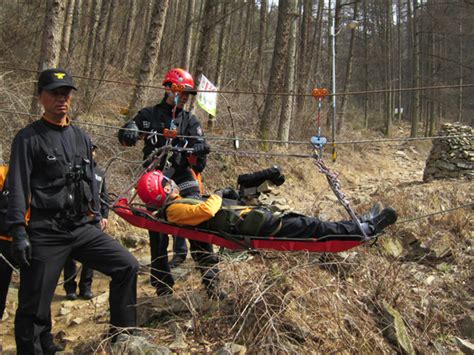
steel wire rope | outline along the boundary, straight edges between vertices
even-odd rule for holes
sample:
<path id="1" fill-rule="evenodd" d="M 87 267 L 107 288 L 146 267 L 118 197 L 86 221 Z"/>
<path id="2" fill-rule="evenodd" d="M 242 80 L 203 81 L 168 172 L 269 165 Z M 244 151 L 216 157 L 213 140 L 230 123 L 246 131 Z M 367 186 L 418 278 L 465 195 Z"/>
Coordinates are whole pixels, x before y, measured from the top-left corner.
<path id="1" fill-rule="evenodd" d="M 466 204 L 451 208 L 444 210 L 442 210 L 423 215 L 410 218 L 407 218 L 396 222 L 395 224 L 401 224 L 421 219 L 426 218 L 437 215 L 451 212 L 456 210 L 474 206 L 474 203 L 470 203 Z"/>
<path id="2" fill-rule="evenodd" d="M 331 144 L 333 143 L 341 145 L 352 144 L 361 144 L 406 141 L 416 141 L 440 139 L 459 138 L 472 138 L 474 135 L 462 134 L 464 135 L 427 136 L 429 137 L 407 137 L 385 138 L 375 139 L 355 140 L 337 141 L 333 142 L 328 140 L 327 144 Z M 237 139 L 240 141 L 249 142 L 254 142 L 282 144 L 303 145 L 311 146 L 311 143 L 307 141 L 290 141 L 274 140 L 251 138 L 226 137 L 222 136 L 205 136 L 206 140 L 211 140 L 234 141 Z M 72 122 L 86 125 L 119 130 L 132 130 L 134 129 L 124 128 L 118 126 L 88 122 L 75 119 L 72 119 Z M 38 115 L 23 112 L 0 109 L 0 113 L 8 113 L 29 116 L 38 117 Z M 202 136 L 197 136 L 177 135 L 176 138 L 202 138 Z M 150 131 L 137 130 L 137 132 L 145 134 L 150 134 Z M 158 136 L 163 136 L 163 133 L 152 133 Z M 106 137 L 115 137 L 111 135 Z"/>
<path id="3" fill-rule="evenodd" d="M 372 90 L 337 93 L 328 93 L 328 96 L 361 95 L 366 94 L 388 93 L 391 92 L 419 91 L 441 89 L 449 89 L 469 87 L 474 87 L 474 83 L 469 83 L 467 84 L 462 84 L 444 85 L 434 86 L 416 87 L 393 89 L 378 89 Z M 228 94 L 274 96 L 294 96 L 313 97 L 313 94 L 282 92 L 247 91 L 231 90 L 195 90 L 198 92 L 209 92 L 223 94 Z M 161 86 L 135 83 L 117 80 L 88 77 L 76 75 L 72 77 L 85 80 L 96 81 L 107 83 L 112 83 L 133 86 L 138 86 L 155 89 L 165 90 L 165 88 Z M 15 71 L 22 71 L 38 73 L 40 72 L 38 70 L 14 67 L 0 64 L 0 67 Z"/>

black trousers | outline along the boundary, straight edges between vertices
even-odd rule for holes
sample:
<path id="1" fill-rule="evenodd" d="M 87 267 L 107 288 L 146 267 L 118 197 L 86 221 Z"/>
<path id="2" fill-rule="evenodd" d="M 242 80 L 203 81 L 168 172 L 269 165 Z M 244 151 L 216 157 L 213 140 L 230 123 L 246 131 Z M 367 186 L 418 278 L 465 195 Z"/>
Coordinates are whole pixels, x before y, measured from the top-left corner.
<path id="1" fill-rule="evenodd" d="M 62 269 L 66 260 L 70 257 L 89 267 L 99 271 L 111 277 L 109 302 L 110 306 L 110 322 L 113 327 L 134 327 L 136 323 L 136 288 L 138 265 L 137 261 L 130 252 L 124 248 L 116 241 L 92 225 L 88 224 L 67 229 L 58 228 L 54 221 L 44 221 L 45 227 L 37 227 L 28 230 L 33 254 L 30 266 L 21 268 L 19 296 L 19 303 L 15 320 L 15 336 L 18 354 L 42 354 L 42 349 L 52 339 L 50 308 L 55 289 Z"/>
<path id="2" fill-rule="evenodd" d="M 156 288 L 172 288 L 174 284 L 168 261 L 168 252 L 169 236 L 165 234 L 149 231 L 151 255 L 151 273 L 150 280 L 152 285 Z M 218 282 L 218 269 L 217 265 L 219 261 L 218 257 L 214 252 L 211 244 L 189 239 L 191 255 L 195 262 L 202 276 L 202 282 L 206 287 L 210 285 Z"/>
<path id="3" fill-rule="evenodd" d="M 353 236 L 356 238 L 363 235 L 357 224 L 352 221 L 328 222 L 322 221 L 315 217 L 310 217 L 292 213 L 289 214 L 282 217 L 282 228 L 275 234 L 275 237 L 290 238 L 321 238 L 327 236 Z"/>
<path id="4" fill-rule="evenodd" d="M 76 293 L 77 286 L 76 277 L 77 270 L 76 263 L 72 258 L 68 258 L 64 266 L 64 288 L 67 293 Z M 89 268 L 82 264 L 82 269 L 80 277 L 79 286 L 79 293 L 82 294 L 86 292 L 91 290 L 92 283 L 93 277 L 93 269 Z"/>
<path id="5" fill-rule="evenodd" d="M 186 240 L 185 238 L 177 237 L 173 237 L 173 256 L 176 257 L 182 258 L 183 260 L 186 259 L 188 251 L 187 247 Z"/>
<path id="6" fill-rule="evenodd" d="M 6 300 L 13 270 L 1 257 L 0 260 L 0 320 L 2 319 L 6 304 Z M 10 250 L 11 246 L 11 242 L 6 240 L 0 240 L 0 252 L 8 261 L 14 265 L 16 264 L 12 259 Z"/>

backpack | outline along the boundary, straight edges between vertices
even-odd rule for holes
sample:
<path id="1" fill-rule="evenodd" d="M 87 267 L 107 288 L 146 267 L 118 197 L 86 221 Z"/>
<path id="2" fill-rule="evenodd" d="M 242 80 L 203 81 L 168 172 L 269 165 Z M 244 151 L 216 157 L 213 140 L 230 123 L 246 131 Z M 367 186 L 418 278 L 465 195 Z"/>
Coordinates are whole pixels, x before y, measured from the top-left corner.
<path id="1" fill-rule="evenodd" d="M 253 236 L 269 236 L 275 234 L 280 230 L 282 222 L 281 216 L 275 214 L 264 207 L 255 207 L 235 205 L 227 206 L 223 205 L 213 218 L 199 225 L 200 227 L 221 233 L 235 234 Z M 184 198 L 178 200 L 172 201 L 166 205 L 165 210 L 171 205 L 177 203 L 191 204 L 195 205 L 203 202 L 202 200 L 189 198 Z M 247 209 L 251 209 L 250 211 L 241 216 L 241 211 Z"/>

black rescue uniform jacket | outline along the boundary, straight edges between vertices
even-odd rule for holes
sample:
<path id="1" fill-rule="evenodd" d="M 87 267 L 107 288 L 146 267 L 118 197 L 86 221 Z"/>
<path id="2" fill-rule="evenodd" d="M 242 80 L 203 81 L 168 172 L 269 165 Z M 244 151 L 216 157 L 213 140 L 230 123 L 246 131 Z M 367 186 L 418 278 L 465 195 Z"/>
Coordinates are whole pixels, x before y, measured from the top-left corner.
<path id="1" fill-rule="evenodd" d="M 6 221 L 9 228 L 25 226 L 25 214 L 29 205 L 31 209 L 31 216 L 28 228 L 51 227 L 51 220 L 55 220 L 60 227 L 67 229 L 89 223 L 96 219 L 91 217 L 99 213 L 99 201 L 97 185 L 95 178 L 90 139 L 81 129 L 70 124 L 66 126 L 59 126 L 49 122 L 43 118 L 30 124 L 18 132 L 13 141 L 12 145 L 8 183 L 9 197 L 9 203 Z"/>
<path id="2" fill-rule="evenodd" d="M 145 138 L 145 142 L 143 150 L 144 156 L 145 160 L 153 150 L 165 145 L 167 139 L 162 135 L 156 135 L 155 133 L 163 134 L 164 129 L 171 129 L 173 106 L 169 105 L 164 100 L 157 105 L 141 109 L 133 119 L 140 130 L 151 132 L 143 138 Z M 165 160 L 162 161 L 159 167 L 167 176 L 175 180 L 179 187 L 183 195 L 200 194 L 199 187 L 193 174 L 191 169 L 196 173 L 202 172 L 206 165 L 206 157 L 187 156 L 187 153 L 174 153 L 170 158 L 171 167 L 165 167 Z M 191 136 L 203 136 L 203 131 L 200 123 L 196 116 L 187 111 L 177 108 L 174 123 L 178 135 Z M 204 142 L 204 138 L 176 138 L 172 141 L 172 145 L 177 145 L 182 147 L 187 143 L 186 147 L 191 148 L 197 143 Z"/>

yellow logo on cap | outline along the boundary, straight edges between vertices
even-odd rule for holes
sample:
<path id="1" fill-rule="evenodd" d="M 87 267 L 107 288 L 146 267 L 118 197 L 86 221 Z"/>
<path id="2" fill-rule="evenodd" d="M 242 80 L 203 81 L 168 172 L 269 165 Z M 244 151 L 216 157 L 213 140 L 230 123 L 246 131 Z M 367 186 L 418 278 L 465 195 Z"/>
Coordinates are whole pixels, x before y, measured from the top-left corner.
<path id="1" fill-rule="evenodd" d="M 62 79 L 63 79 L 66 74 L 64 73 L 54 73 L 54 74 L 57 78 L 61 80 Z"/>

